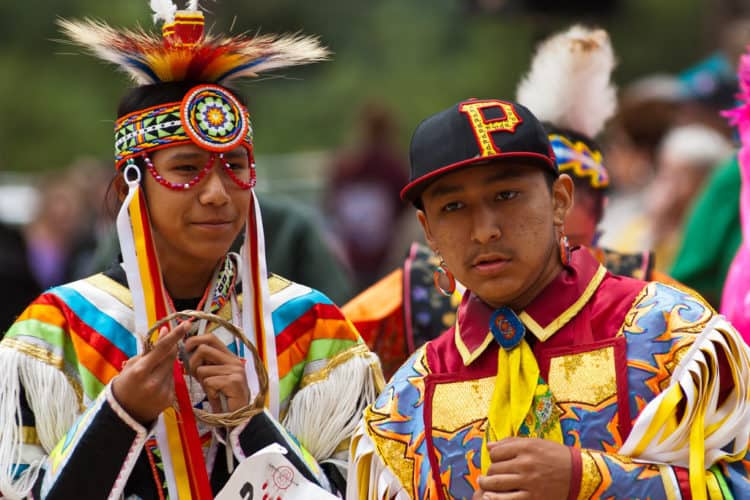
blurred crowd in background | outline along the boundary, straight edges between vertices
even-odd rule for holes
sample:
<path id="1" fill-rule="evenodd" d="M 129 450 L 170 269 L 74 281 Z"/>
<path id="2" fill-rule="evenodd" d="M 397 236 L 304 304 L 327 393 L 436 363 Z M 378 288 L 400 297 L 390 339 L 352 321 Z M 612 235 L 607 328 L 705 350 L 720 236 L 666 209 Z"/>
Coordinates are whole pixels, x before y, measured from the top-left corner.
<path id="1" fill-rule="evenodd" d="M 619 110 L 599 139 L 612 180 L 597 239 L 601 245 L 623 252 L 654 251 L 656 269 L 704 295 L 717 308 L 727 271 L 741 240 L 739 209 L 740 175 L 737 160 L 738 139 L 721 112 L 733 107 L 737 89 L 736 62 L 750 43 L 750 19 L 738 15 L 726 20 L 715 32 L 714 43 L 690 64 L 677 71 L 655 67 L 620 84 Z M 411 243 L 423 239 L 412 210 L 400 201 L 399 192 L 408 179 L 408 155 L 405 147 L 413 124 L 405 124 L 394 103 L 382 95 L 361 100 L 353 111 L 352 125 L 336 144 L 310 150 L 258 154 L 259 181 L 258 190 L 263 215 L 270 270 L 327 293 L 335 302 L 342 305 L 400 265 Z M 118 249 L 113 227 L 117 198 L 109 189 L 114 173 L 109 158 L 80 156 L 66 166 L 48 171 L 24 172 L 0 160 L 0 197 L 0 283 L 0 332 L 5 330 L 24 306 L 44 289 L 104 269 L 117 261 Z M 501 8 L 503 3 L 479 2 L 470 7 L 481 12 Z M 289 116 L 291 130 L 297 110 L 278 109 L 274 112 Z M 738 2 L 733 12 L 750 15 Z M 433 109 L 455 100 L 451 95 Z M 256 123 L 262 137 L 264 124 Z M 0 144 L 14 144 L 7 137 Z M 507 78 L 515 83 L 519 74 Z"/>

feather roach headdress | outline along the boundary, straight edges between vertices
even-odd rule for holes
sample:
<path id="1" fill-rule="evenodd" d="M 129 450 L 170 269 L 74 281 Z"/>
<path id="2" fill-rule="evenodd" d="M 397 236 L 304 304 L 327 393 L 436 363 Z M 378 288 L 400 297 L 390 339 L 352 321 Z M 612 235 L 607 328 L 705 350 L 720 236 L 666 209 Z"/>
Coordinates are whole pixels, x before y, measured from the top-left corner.
<path id="1" fill-rule="evenodd" d="M 136 333 L 143 334 L 173 309 L 161 272 L 148 215 L 148 206 L 140 186 L 141 176 L 150 175 L 166 189 L 183 190 L 194 188 L 212 168 L 221 168 L 240 189 L 252 189 L 255 182 L 252 129 L 248 111 L 224 84 L 236 79 L 256 76 L 262 72 L 326 59 L 329 51 L 320 45 L 317 38 L 299 35 L 222 36 L 204 33 L 204 17 L 195 0 L 188 3 L 186 10 L 179 10 L 171 0 L 150 0 L 155 22 L 163 22 L 161 36 L 141 30 L 118 30 L 100 21 L 59 21 L 62 31 L 74 43 L 126 72 L 139 86 L 172 82 L 200 82 L 186 92 L 180 101 L 162 103 L 121 116 L 115 123 L 115 157 L 128 185 L 128 193 L 117 218 L 117 228 L 128 284 L 132 294 Z M 238 260 L 230 257 L 224 262 L 233 261 L 242 282 L 241 316 L 234 319 L 253 342 L 268 373 L 269 383 L 267 405 L 272 414 L 279 416 L 278 369 L 264 246 L 263 228 L 257 199 L 253 193 L 245 230 L 245 241 Z M 161 414 L 156 434 L 165 467 L 164 472 L 170 498 L 210 499 L 212 495 L 190 401 L 181 367 L 176 363 L 174 373 L 175 388 L 179 409 L 168 408 Z M 187 183 L 162 178 L 148 155 L 162 148 L 191 143 L 211 153 L 207 166 Z M 246 178 L 239 178 L 223 155 L 240 147 L 247 149 L 251 171 Z M 235 305 L 240 302 L 233 294 L 235 286 L 229 286 L 230 302 Z M 248 369 L 250 387 L 255 386 L 253 369 Z M 253 358 L 246 355 L 246 366 L 252 368 Z M 213 286 L 208 286 L 207 295 L 214 295 Z M 215 302 L 204 298 L 207 307 Z"/>
<path id="2" fill-rule="evenodd" d="M 575 25 L 566 31 L 555 35 L 542 42 L 533 58 L 530 70 L 521 81 L 517 90 L 517 101 L 529 108 L 550 130 L 550 141 L 556 154 L 560 171 L 588 180 L 593 188 L 606 188 L 609 183 L 609 177 L 602 163 L 601 153 L 594 141 L 606 122 L 615 113 L 617 101 L 616 89 L 610 82 L 610 77 L 615 65 L 615 59 L 607 31 Z"/>
<path id="3" fill-rule="evenodd" d="M 260 73 L 282 68 L 325 60 L 329 54 L 326 48 L 321 46 L 317 37 L 297 35 L 267 35 L 249 36 L 244 34 L 228 37 L 204 33 L 204 17 L 195 0 L 191 2 L 187 10 L 178 10 L 175 4 L 169 0 L 151 0 L 151 6 L 154 12 L 154 20 L 163 22 L 162 35 L 149 33 L 143 30 L 118 30 L 101 21 L 89 20 L 79 21 L 59 20 L 62 31 L 73 42 L 85 48 L 101 59 L 114 64 L 140 85 L 173 81 L 211 82 L 221 84 L 244 77 L 255 77 Z"/>
<path id="4" fill-rule="evenodd" d="M 326 60 L 329 54 L 316 37 L 299 35 L 237 35 L 229 37 L 204 32 L 205 20 L 196 0 L 189 2 L 187 10 L 179 10 L 172 0 L 151 0 L 154 21 L 163 23 L 161 35 L 143 30 L 116 29 L 101 21 L 87 19 L 82 21 L 60 20 L 59 25 L 69 40 L 129 75 L 136 84 L 143 85 L 181 81 L 210 83 L 220 85 L 242 78 L 251 78 L 267 71 Z M 118 167 L 146 152 L 181 143 L 194 142 L 213 151 L 223 152 L 244 144 L 252 155 L 252 130 L 247 112 L 225 88 L 217 99 L 210 93 L 201 93 L 195 101 L 151 108 L 119 118 L 115 129 L 116 163 Z M 196 110 L 205 108 L 207 102 L 214 112 L 201 114 Z"/>

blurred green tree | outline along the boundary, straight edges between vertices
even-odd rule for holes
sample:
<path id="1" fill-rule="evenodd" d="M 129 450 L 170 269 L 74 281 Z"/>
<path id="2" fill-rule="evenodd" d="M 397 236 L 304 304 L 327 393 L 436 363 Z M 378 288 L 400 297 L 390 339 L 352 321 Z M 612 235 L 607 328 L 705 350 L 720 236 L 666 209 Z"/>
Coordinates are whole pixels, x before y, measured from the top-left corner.
<path id="1" fill-rule="evenodd" d="M 464 97 L 512 96 L 519 77 L 526 69 L 537 40 L 573 22 L 585 21 L 609 28 L 620 62 L 615 78 L 622 84 L 644 73 L 677 71 L 704 56 L 711 47 L 699 36 L 708 6 L 699 0 L 621 0 L 607 17 L 556 10 L 554 15 L 526 12 L 523 8 L 502 9 L 504 0 L 495 1 L 496 9 L 475 9 L 465 0 L 321 0 L 317 2 L 220 0 L 204 3 L 210 25 L 221 31 L 297 32 L 317 33 L 334 53 L 332 61 L 264 77 L 241 87 L 248 97 L 257 132 L 257 147 L 259 154 L 334 149 L 350 139 L 361 103 L 378 98 L 394 109 L 401 126 L 400 140 L 406 145 L 411 130 L 426 115 Z M 153 26 L 146 0 L 113 2 L 96 0 L 28 0 L 24 2 L 4 2 L 0 25 L 0 170 L 37 171 L 61 168 L 81 153 L 108 159 L 112 153 L 112 127 L 117 100 L 128 82 L 126 77 L 59 41 L 55 20 L 59 17 L 74 18 L 86 16 L 103 19 L 115 26 Z M 516 8 L 524 2 L 515 0 Z"/>

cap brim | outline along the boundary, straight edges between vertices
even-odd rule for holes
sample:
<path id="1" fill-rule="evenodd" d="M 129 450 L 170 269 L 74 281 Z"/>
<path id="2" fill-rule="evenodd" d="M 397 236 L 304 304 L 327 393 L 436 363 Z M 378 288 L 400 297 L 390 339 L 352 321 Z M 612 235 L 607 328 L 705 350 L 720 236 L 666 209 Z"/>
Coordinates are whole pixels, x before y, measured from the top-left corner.
<path id="1" fill-rule="evenodd" d="M 529 152 L 508 152 L 485 156 L 479 156 L 466 160 L 448 165 L 432 171 L 412 181 L 401 190 L 400 195 L 402 201 L 413 202 L 420 197 L 424 190 L 439 177 L 447 174 L 464 167 L 486 163 L 494 160 L 515 159 L 523 159 L 549 167 L 553 173 L 558 174 L 554 160 L 542 154 Z"/>

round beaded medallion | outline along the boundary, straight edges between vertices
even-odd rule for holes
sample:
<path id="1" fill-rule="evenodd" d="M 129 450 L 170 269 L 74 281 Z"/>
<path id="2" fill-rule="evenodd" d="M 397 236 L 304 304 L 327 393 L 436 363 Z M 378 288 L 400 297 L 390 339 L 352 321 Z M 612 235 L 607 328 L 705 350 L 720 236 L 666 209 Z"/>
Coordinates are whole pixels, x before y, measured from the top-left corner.
<path id="1" fill-rule="evenodd" d="M 250 127 L 247 112 L 234 95 L 225 89 L 215 85 L 199 85 L 192 89 L 183 99 L 181 107 L 181 120 L 187 134 L 194 143 L 208 150 L 218 152 L 225 152 L 233 149 L 239 145 L 246 139 L 250 143 L 249 133 Z"/>

